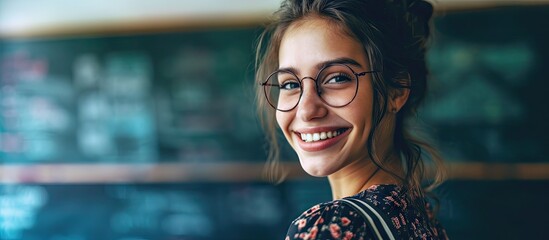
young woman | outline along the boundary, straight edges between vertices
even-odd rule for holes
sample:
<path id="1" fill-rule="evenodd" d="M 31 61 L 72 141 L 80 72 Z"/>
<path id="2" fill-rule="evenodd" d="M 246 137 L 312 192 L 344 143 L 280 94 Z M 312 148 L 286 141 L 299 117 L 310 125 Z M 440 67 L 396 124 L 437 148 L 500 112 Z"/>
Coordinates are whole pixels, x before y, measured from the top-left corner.
<path id="1" fill-rule="evenodd" d="M 406 120 L 412 116 L 425 95 L 427 74 L 425 59 L 426 43 L 429 36 L 429 21 L 433 10 L 430 4 L 421 0 L 286 0 L 275 14 L 275 19 L 260 37 L 257 59 L 258 105 L 271 144 L 270 165 L 276 168 L 278 159 L 277 126 L 298 155 L 302 168 L 310 175 L 320 177 L 328 176 L 334 200 L 313 206 L 290 224 L 286 239 L 447 239 L 446 233 L 434 218 L 424 195 L 443 180 L 442 162 L 432 147 L 416 138 L 408 132 Z M 434 179 L 428 187 L 423 187 L 425 177 L 424 164 L 426 153 L 435 169 Z"/>

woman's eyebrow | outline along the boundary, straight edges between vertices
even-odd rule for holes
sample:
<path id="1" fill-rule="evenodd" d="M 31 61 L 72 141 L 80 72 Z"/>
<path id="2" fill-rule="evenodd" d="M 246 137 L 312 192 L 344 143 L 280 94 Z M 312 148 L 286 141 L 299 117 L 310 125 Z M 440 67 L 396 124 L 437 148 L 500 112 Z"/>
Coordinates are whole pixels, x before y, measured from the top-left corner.
<path id="1" fill-rule="evenodd" d="M 315 69 L 319 70 L 327 66 L 334 64 L 344 64 L 353 66 L 361 68 L 363 66 L 362 65 L 352 58 L 342 57 L 343 58 L 338 58 L 321 62 L 315 65 Z M 288 71 L 293 73 L 297 75 L 299 75 L 299 71 L 297 68 L 293 67 L 286 67 L 282 68 L 278 68 L 279 71 Z"/>
<path id="2" fill-rule="evenodd" d="M 317 64 L 316 67 L 319 70 L 329 65 L 336 64 L 344 64 L 353 66 L 361 68 L 362 66 L 362 65 L 352 58 L 342 57 L 343 58 L 338 58 L 322 62 Z"/>
<path id="3" fill-rule="evenodd" d="M 299 75 L 299 70 L 297 68 L 293 67 L 286 67 L 282 68 L 278 68 L 278 71 L 284 71 L 293 73 L 297 75 Z"/>

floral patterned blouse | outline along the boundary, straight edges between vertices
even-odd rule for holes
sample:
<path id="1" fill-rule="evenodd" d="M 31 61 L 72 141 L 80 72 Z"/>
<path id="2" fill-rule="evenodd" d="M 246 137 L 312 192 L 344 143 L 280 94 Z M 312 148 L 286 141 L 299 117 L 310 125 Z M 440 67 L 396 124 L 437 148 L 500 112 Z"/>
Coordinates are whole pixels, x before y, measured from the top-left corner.
<path id="1" fill-rule="evenodd" d="M 373 207 L 379 212 L 386 215 L 383 216 L 386 222 L 392 230 L 396 239 L 448 239 L 446 232 L 438 222 L 433 217 L 429 205 L 423 201 L 420 203 L 426 205 L 427 213 L 417 208 L 412 204 L 410 199 L 399 186 L 390 184 L 385 185 L 374 185 L 367 189 L 351 197 L 364 201 Z M 372 231 L 367 222 L 360 213 L 356 212 L 352 207 L 339 200 L 335 200 L 313 206 L 292 222 L 286 236 L 285 240 L 296 239 L 304 240 L 323 239 L 362 240 L 375 239 Z"/>

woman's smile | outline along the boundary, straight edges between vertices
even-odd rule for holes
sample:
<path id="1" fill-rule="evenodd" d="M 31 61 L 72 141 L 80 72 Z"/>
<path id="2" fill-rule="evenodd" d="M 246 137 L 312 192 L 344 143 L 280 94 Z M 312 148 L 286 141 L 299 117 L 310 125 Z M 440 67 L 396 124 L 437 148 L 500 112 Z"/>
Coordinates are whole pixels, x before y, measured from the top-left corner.
<path id="1" fill-rule="evenodd" d="M 344 128 L 332 128 L 325 129 L 319 129 L 319 128 L 300 131 L 295 132 L 294 140 L 296 141 L 298 146 L 305 151 L 312 152 L 324 150 L 334 145 L 347 136 L 348 136 L 350 128 L 342 127 Z"/>

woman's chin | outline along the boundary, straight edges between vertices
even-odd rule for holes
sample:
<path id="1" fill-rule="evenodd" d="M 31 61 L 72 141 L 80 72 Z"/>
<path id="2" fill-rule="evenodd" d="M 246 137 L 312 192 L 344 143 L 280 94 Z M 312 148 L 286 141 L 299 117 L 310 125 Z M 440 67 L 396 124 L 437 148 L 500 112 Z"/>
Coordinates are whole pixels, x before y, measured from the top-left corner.
<path id="1" fill-rule="evenodd" d="M 306 173 L 314 177 L 324 177 L 328 176 L 334 172 L 336 171 L 330 167 L 323 164 L 318 165 L 320 164 L 305 163 L 301 160 L 301 166 Z"/>

